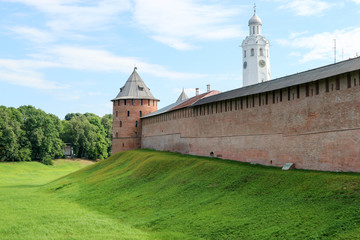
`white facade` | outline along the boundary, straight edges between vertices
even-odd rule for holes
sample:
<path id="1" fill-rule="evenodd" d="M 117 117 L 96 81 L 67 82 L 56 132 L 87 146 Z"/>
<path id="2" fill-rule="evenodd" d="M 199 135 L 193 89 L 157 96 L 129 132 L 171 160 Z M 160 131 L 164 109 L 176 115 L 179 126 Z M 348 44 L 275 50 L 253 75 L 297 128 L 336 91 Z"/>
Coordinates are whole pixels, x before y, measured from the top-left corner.
<path id="1" fill-rule="evenodd" d="M 254 14 L 249 21 L 249 36 L 246 37 L 242 44 L 243 56 L 243 86 L 247 86 L 271 80 L 270 65 L 269 46 L 269 41 L 263 36 L 261 34 L 262 21 L 256 14 L 256 10 L 254 10 Z"/>

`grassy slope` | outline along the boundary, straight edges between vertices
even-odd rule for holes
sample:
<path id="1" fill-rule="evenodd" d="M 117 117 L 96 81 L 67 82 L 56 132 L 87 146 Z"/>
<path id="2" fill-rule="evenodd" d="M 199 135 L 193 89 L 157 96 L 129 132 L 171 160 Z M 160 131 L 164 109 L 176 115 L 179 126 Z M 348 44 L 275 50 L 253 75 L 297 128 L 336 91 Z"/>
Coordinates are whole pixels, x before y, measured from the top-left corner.
<path id="1" fill-rule="evenodd" d="M 110 216 L 92 210 L 73 202 L 63 200 L 51 194 L 46 193 L 40 188 L 45 184 L 55 179 L 80 169 L 87 165 L 83 163 L 60 160 L 56 161 L 55 166 L 46 166 L 37 162 L 7 163 L 0 163 L 0 240 L 12 239 L 16 240 L 23 239 L 45 240 L 52 239 L 118 239 L 121 235 L 123 239 L 147 239 L 147 234 L 119 222 Z"/>
<path id="2" fill-rule="evenodd" d="M 69 175 L 47 185 L 46 191 L 60 198 L 96 211 L 149 234 L 150 238 L 167 239 L 275 239 L 360 239 L 360 175 L 297 170 L 291 171 L 282 171 L 276 168 L 264 167 L 229 161 L 146 150 L 138 150 L 117 154 L 99 163 Z"/>

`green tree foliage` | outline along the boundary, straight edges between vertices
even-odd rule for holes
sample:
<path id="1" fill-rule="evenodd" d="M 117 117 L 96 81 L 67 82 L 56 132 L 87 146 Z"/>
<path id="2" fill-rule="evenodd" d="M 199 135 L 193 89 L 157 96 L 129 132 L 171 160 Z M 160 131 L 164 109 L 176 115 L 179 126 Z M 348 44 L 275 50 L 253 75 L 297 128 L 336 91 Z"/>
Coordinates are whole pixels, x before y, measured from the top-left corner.
<path id="1" fill-rule="evenodd" d="M 31 156 L 32 159 L 41 161 L 45 163 L 50 162 L 46 159 L 52 158 L 56 158 L 64 156 L 64 144 L 60 137 L 60 132 L 62 131 L 62 127 L 61 122 L 58 117 L 52 114 L 47 114 L 43 111 L 32 106 L 23 106 L 19 108 L 19 109 L 22 114 L 24 123 L 22 128 L 25 132 L 25 135 L 28 142 L 27 144 L 30 148 L 32 153 Z"/>
<path id="2" fill-rule="evenodd" d="M 0 106 L 0 161 L 28 161 L 31 155 L 31 151 L 28 147 L 25 137 L 25 133 L 21 128 L 23 121 L 22 116 L 20 111 L 14 108 L 7 108 L 3 106 Z"/>
<path id="3" fill-rule="evenodd" d="M 106 115 L 102 118 L 94 114 L 90 113 L 83 114 L 77 113 L 70 113 L 65 116 L 65 120 L 61 121 L 58 117 L 52 114 L 48 114 L 43 111 L 32 106 L 22 106 L 17 109 L 0 106 L 0 161 L 26 161 L 35 160 L 40 161 L 45 164 L 52 164 L 52 159 L 64 156 L 64 142 L 71 143 L 77 156 L 92 159 L 104 159 L 111 155 L 112 119 L 112 115 Z"/>
<path id="4" fill-rule="evenodd" d="M 63 141 L 67 143 L 71 143 L 74 149 L 75 155 L 79 157 L 83 157 L 91 159 L 103 159 L 108 157 L 111 153 L 111 145 L 112 123 L 112 115 L 106 115 L 102 118 L 94 114 L 90 113 L 81 114 L 77 113 L 71 113 L 66 115 L 65 120 L 62 122 L 63 130 L 61 137 Z"/>
<path id="5" fill-rule="evenodd" d="M 112 149 L 112 132 L 113 118 L 112 114 L 107 114 L 103 116 L 101 120 L 101 124 L 103 125 L 106 135 L 106 141 L 108 146 L 107 151 L 109 156 L 111 155 Z"/>

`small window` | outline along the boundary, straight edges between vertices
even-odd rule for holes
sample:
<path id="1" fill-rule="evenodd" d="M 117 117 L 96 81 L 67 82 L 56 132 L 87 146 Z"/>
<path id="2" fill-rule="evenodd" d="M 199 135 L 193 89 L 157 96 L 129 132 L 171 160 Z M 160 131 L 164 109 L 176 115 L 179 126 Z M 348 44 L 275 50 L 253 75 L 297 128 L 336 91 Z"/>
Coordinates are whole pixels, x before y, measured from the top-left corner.
<path id="1" fill-rule="evenodd" d="M 135 132 L 135 137 L 138 137 L 138 132 Z"/>
<path id="2" fill-rule="evenodd" d="M 336 77 L 336 90 L 340 90 L 340 78 L 338 77 Z"/>
<path id="3" fill-rule="evenodd" d="M 254 56 L 254 49 L 252 47 L 251 52 L 251 56 Z"/>
<path id="4" fill-rule="evenodd" d="M 309 83 L 306 83 L 305 88 L 306 86 L 306 97 L 309 97 Z"/>
<path id="5" fill-rule="evenodd" d="M 288 101 L 290 101 L 291 94 L 290 96 L 291 93 L 291 90 L 289 86 L 287 89 L 288 93 Z"/>
<path id="6" fill-rule="evenodd" d="M 139 116 L 142 117 L 142 111 L 139 111 Z"/>
<path id="7" fill-rule="evenodd" d="M 132 99 L 132 105 L 135 105 L 135 101 L 136 100 Z"/>
<path id="8" fill-rule="evenodd" d="M 140 105 L 143 105 L 143 99 L 140 100 Z"/>
<path id="9" fill-rule="evenodd" d="M 148 106 L 150 106 L 150 99 L 148 99 Z"/>
<path id="10" fill-rule="evenodd" d="M 268 105 L 268 92 L 266 92 L 265 95 L 265 104 Z"/>
<path id="11" fill-rule="evenodd" d="M 259 106 L 261 106 L 261 93 L 258 94 Z"/>
<path id="12" fill-rule="evenodd" d="M 136 121 L 135 126 L 136 127 L 138 127 L 138 121 Z"/>
<path id="13" fill-rule="evenodd" d="M 316 81 L 315 86 L 315 94 L 318 95 L 319 93 L 319 81 Z"/>
<path id="14" fill-rule="evenodd" d="M 351 75 L 349 72 L 347 75 L 347 84 L 348 86 L 346 87 L 351 88 Z"/>
<path id="15" fill-rule="evenodd" d="M 116 117 L 118 117 L 118 111 L 116 111 Z"/>
<path id="16" fill-rule="evenodd" d="M 259 26 L 257 26 L 257 34 L 259 34 Z"/>
<path id="17" fill-rule="evenodd" d="M 244 50 L 244 58 L 246 58 L 246 50 Z"/>
<path id="18" fill-rule="evenodd" d="M 326 78 L 325 83 L 326 92 L 329 92 L 329 79 L 327 79 Z"/>
<path id="19" fill-rule="evenodd" d="M 280 89 L 280 102 L 282 102 L 282 97 L 283 93 L 282 95 L 282 89 Z"/>
<path id="20" fill-rule="evenodd" d="M 255 26 L 253 26 L 253 34 L 255 34 Z"/>
<path id="21" fill-rule="evenodd" d="M 126 98 L 124 101 L 124 105 L 127 105 Z"/>
<path id="22" fill-rule="evenodd" d="M 122 127 L 122 121 L 120 121 L 120 127 Z"/>
<path id="23" fill-rule="evenodd" d="M 118 138 L 118 132 L 116 132 L 116 138 Z"/>
<path id="24" fill-rule="evenodd" d="M 300 87 L 301 86 L 297 85 L 297 98 L 300 98 Z"/>
<path id="25" fill-rule="evenodd" d="M 128 118 L 130 115 L 130 111 L 127 112 Z"/>
<path id="26" fill-rule="evenodd" d="M 273 100 L 273 104 L 275 104 L 275 98 L 276 100 L 275 91 L 272 91 Z"/>
<path id="27" fill-rule="evenodd" d="M 120 100 L 116 101 L 118 102 L 118 106 L 120 106 Z"/>
<path id="28" fill-rule="evenodd" d="M 260 56 L 263 56 L 263 50 L 264 49 L 260 48 Z"/>

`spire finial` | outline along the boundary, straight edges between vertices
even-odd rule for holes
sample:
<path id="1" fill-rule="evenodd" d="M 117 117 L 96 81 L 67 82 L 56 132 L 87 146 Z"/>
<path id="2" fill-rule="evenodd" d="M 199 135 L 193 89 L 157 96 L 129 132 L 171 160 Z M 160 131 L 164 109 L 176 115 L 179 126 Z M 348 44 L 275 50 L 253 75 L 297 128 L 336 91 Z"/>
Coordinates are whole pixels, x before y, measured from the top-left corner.
<path id="1" fill-rule="evenodd" d="M 254 10 L 254 14 L 256 14 L 256 4 L 254 2 L 254 8 L 253 6 Z"/>

